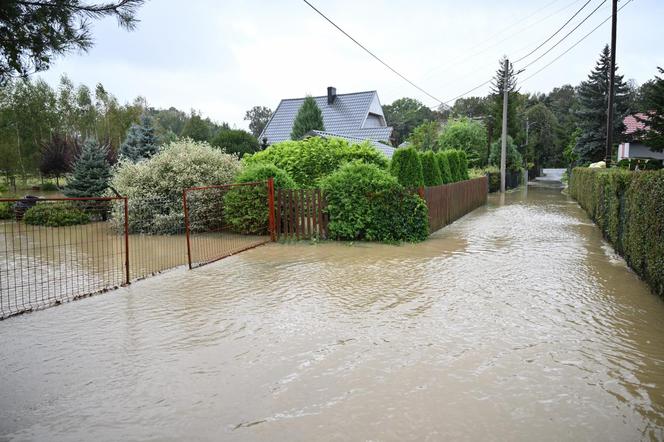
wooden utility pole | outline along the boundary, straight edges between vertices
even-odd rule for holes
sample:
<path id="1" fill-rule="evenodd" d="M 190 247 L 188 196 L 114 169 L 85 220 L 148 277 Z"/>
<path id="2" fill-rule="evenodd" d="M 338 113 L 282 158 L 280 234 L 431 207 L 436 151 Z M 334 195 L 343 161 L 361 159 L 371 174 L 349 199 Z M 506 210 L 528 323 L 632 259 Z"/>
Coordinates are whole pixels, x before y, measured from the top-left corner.
<path id="1" fill-rule="evenodd" d="M 615 83 L 615 71 L 616 49 L 617 17 L 617 6 L 618 0 L 612 0 L 612 24 L 611 47 L 611 57 L 609 79 L 607 119 L 606 147 L 605 158 L 606 168 L 610 167 L 612 158 L 613 131 Z"/>
<path id="2" fill-rule="evenodd" d="M 509 60 L 506 58 L 504 62 L 503 95 L 502 131 L 501 142 L 501 159 L 500 168 L 501 178 L 500 189 L 501 193 L 505 193 L 506 175 L 506 161 L 507 139 L 507 119 L 508 101 L 509 67 Z"/>

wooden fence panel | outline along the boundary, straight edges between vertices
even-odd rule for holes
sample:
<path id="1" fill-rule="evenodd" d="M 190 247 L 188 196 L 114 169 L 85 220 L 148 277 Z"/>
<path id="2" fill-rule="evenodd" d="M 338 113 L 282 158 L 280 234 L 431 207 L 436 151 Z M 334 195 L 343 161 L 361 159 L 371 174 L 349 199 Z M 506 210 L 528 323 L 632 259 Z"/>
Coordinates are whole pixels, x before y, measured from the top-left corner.
<path id="1" fill-rule="evenodd" d="M 279 189 L 276 193 L 276 235 L 277 239 L 295 240 L 316 238 L 327 238 L 327 215 L 324 211 L 325 207 L 325 201 L 320 189 Z"/>
<path id="2" fill-rule="evenodd" d="M 424 198 L 429 209 L 429 220 L 430 232 L 433 232 L 453 222 L 478 207 L 485 204 L 487 200 L 488 190 L 488 182 L 486 177 L 474 179 L 443 185 L 424 188 Z"/>

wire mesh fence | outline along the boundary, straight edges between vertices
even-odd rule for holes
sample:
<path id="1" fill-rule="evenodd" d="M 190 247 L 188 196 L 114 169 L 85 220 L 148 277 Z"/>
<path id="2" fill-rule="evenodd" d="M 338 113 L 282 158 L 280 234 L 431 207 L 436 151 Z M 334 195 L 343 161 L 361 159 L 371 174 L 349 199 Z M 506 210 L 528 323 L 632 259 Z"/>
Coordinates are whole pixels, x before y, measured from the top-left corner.
<path id="1" fill-rule="evenodd" d="M 191 269 L 269 242 L 274 236 L 274 190 L 272 180 L 265 182 L 257 182 L 189 188 L 183 192 L 183 201 L 187 241 L 188 264 Z"/>
<path id="2" fill-rule="evenodd" d="M 52 198 L 40 199 L 27 197 L 20 199 L 1 199 L 3 219 L 0 223 L 0 302 L 0 318 L 23 312 L 46 307 L 119 286 L 129 281 L 127 253 L 128 244 L 125 232 L 126 198 Z M 111 219 L 116 212 L 120 217 L 115 228 L 111 228 Z"/>

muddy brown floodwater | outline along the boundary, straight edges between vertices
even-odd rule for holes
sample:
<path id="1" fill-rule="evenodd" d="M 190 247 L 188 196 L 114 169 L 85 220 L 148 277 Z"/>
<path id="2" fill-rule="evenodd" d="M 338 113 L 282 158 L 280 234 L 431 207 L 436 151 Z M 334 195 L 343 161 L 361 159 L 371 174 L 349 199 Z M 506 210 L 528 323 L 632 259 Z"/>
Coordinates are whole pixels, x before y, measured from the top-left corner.
<path id="1" fill-rule="evenodd" d="M 337 244 L 267 245 L 192 271 L 176 270 L 120 290 L 0 322 L 0 440 L 427 440 L 633 440 L 664 439 L 664 301 L 653 295 L 602 239 L 599 231 L 573 201 L 552 189 L 532 189 L 509 194 L 504 202 L 492 195 L 489 203 L 417 245 Z"/>

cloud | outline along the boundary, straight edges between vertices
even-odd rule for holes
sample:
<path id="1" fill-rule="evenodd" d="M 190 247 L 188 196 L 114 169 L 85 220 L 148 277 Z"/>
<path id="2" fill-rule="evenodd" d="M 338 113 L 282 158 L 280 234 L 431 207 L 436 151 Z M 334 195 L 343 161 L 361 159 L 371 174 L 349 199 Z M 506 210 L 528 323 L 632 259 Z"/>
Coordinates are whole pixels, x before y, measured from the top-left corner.
<path id="1" fill-rule="evenodd" d="M 388 103 L 402 96 L 411 96 L 433 106 L 435 102 L 406 83 L 360 49 L 301 1 L 292 0 L 281 2 L 199 0 L 191 3 L 174 0 L 152 0 L 141 9 L 139 28 L 132 33 L 119 29 L 114 20 L 104 20 L 94 25 L 95 47 L 88 53 L 63 57 L 42 77 L 54 85 L 64 72 L 76 82 L 92 86 L 100 82 L 123 102 L 141 95 L 153 106 L 199 110 L 214 119 L 245 128 L 244 112 L 255 105 L 265 105 L 274 109 L 281 98 L 324 94 L 326 86 L 335 85 L 340 93 L 362 90 L 378 90 L 382 103 Z M 538 0 L 530 2 L 481 0 L 460 4 L 456 1 L 415 1 L 400 3 L 386 0 L 350 1 L 313 0 L 315 5 L 361 42 L 404 74 L 441 99 L 447 100 L 493 76 L 501 56 L 523 54 L 547 37 L 581 4 L 581 0 Z M 656 65 L 664 65 L 663 54 L 658 43 L 664 40 L 664 29 L 658 24 L 658 17 L 664 16 L 664 4 L 655 0 L 634 0 L 619 16 L 618 61 L 622 74 L 641 83 L 654 76 Z M 555 64 L 521 86 L 521 91 L 546 91 L 565 83 L 577 84 L 587 76 L 609 35 L 607 24 Z M 547 63 L 608 15 L 608 5 L 564 43 L 523 74 L 522 78 Z M 487 94 L 488 86 L 478 90 L 476 94 Z"/>

